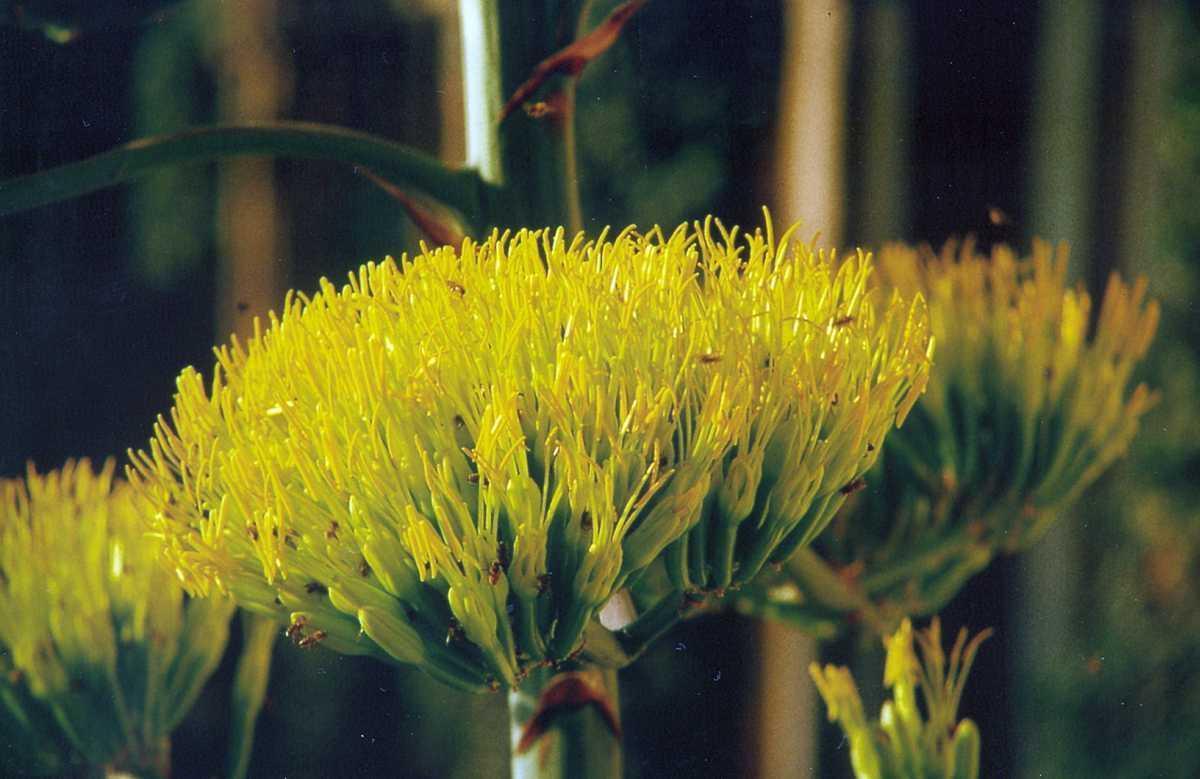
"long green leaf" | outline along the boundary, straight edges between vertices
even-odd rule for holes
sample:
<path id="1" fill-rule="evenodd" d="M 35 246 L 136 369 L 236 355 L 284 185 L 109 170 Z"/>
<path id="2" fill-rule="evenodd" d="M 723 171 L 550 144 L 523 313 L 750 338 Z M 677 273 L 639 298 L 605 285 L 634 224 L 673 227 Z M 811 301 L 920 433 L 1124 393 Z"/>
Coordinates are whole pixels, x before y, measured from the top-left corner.
<path id="1" fill-rule="evenodd" d="M 430 197 L 458 211 L 473 228 L 485 227 L 485 202 L 492 202 L 490 188 L 473 169 L 452 170 L 431 156 L 383 138 L 337 126 L 291 121 L 209 126 L 137 140 L 90 158 L 0 182 L 0 216 L 72 198 L 127 181 L 160 167 L 244 155 L 308 158 L 343 162 L 357 169 L 366 169 L 409 192 Z"/>

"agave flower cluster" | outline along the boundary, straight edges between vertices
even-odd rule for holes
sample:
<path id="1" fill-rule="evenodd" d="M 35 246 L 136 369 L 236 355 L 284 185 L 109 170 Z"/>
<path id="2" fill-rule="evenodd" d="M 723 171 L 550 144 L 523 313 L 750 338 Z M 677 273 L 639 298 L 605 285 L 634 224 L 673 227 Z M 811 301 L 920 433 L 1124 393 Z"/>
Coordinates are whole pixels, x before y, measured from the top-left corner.
<path id="1" fill-rule="evenodd" d="M 886 628 L 902 616 L 934 613 L 1000 551 L 1016 551 L 1034 542 L 1073 499 L 1125 452 L 1154 396 L 1143 384 L 1131 390 L 1131 374 L 1150 344 L 1158 319 L 1158 304 L 1146 301 L 1144 279 L 1131 286 L 1112 276 L 1097 313 L 1086 291 L 1066 286 L 1067 252 L 1039 242 L 1024 260 L 1004 246 L 983 257 L 968 243 L 933 256 L 904 246 L 889 246 L 881 253 L 879 281 L 887 288 L 926 295 L 938 351 L 929 386 L 904 427 L 888 438 L 880 463 L 867 477 L 868 485 L 813 549 L 793 559 L 790 569 L 795 585 L 774 586 L 749 608 L 838 623 L 842 612 L 869 605 Z M 824 586 L 831 570 L 853 581 L 861 598 L 838 599 L 845 588 Z"/>
<path id="2" fill-rule="evenodd" d="M 127 484 L 114 481 L 111 461 L 97 472 L 84 460 L 45 475 L 30 471 L 26 479 L 0 479 L 0 734 L 0 765 L 6 774 L 64 774 L 73 763 L 153 770 L 162 757 L 163 741 L 184 715 L 223 653 L 233 606 L 227 599 L 187 600 L 176 579 L 158 564 L 159 553 Z"/>
<path id="3" fill-rule="evenodd" d="M 914 649 L 914 632 L 908 619 L 903 620 L 898 630 L 884 641 L 887 650 L 884 681 L 893 698 L 883 703 L 878 721 L 868 721 L 857 687 L 847 667 L 810 665 L 810 672 L 827 707 L 830 721 L 838 722 L 849 740 L 851 765 L 857 779 L 978 779 L 981 743 L 978 727 L 970 720 L 957 721 L 957 710 L 969 671 L 980 644 L 992 633 L 986 629 L 968 640 L 967 630 L 960 630 L 948 660 L 942 648 L 940 624 L 936 617 L 928 629 L 915 634 L 921 655 L 920 661 Z M 923 702 L 918 704 L 917 690 Z"/>
<path id="4" fill-rule="evenodd" d="M 673 571 L 711 587 L 746 578 L 781 549 L 807 542 L 875 458 L 885 434 L 915 402 L 928 373 L 929 332 L 923 304 L 868 290 L 869 259 L 856 255 L 836 266 L 821 254 L 766 233 L 743 236 L 710 223 L 703 227 L 568 240 L 561 232 L 522 231 L 362 267 L 341 290 L 326 281 L 312 298 L 297 294 L 248 342 L 222 347 L 210 382 L 190 368 L 181 375 L 171 419 L 160 420 L 148 452 L 136 453 L 131 477 L 152 503 L 167 553 L 193 591 L 227 590 L 245 607 L 286 620 L 296 641 L 418 665 L 444 681 L 471 689 L 517 685 L 531 668 L 572 659 L 601 606 L 690 531 L 705 533 L 677 553 Z"/>

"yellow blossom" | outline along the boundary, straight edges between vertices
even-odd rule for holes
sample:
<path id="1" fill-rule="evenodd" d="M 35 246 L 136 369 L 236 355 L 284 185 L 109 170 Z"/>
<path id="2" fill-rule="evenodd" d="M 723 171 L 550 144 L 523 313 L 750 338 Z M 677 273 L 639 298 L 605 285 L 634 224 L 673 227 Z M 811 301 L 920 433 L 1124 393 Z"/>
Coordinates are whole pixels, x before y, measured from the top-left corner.
<path id="1" fill-rule="evenodd" d="M 879 282 L 886 289 L 926 296 L 937 353 L 927 388 L 903 427 L 887 439 L 879 465 L 866 478 L 867 485 L 813 549 L 789 561 L 789 574 L 801 593 L 797 604 L 772 603 L 768 590 L 744 597 L 739 605 L 751 611 L 772 610 L 812 622 L 852 610 L 885 629 L 903 616 L 935 612 L 998 553 L 1021 550 L 1036 541 L 1073 500 L 1126 451 L 1155 395 L 1143 384 L 1133 386 L 1132 373 L 1148 348 L 1158 321 L 1158 304 L 1146 300 L 1146 280 L 1129 285 L 1113 274 L 1097 312 L 1085 289 L 1066 285 L 1067 249 L 1036 241 L 1031 256 L 1023 259 L 1004 246 L 980 256 L 972 244 L 952 245 L 936 256 L 904 246 L 888 246 L 881 252 Z M 827 597 L 818 585 L 836 576 L 853 584 L 841 601 Z"/>
<path id="2" fill-rule="evenodd" d="M 0 764 L 19 772 L 58 773 L 71 763 L 138 765 L 138 760 L 153 760 L 162 741 L 182 718 L 223 653 L 232 606 L 227 600 L 185 601 L 184 591 L 158 560 L 157 545 L 147 535 L 149 524 L 136 508 L 129 485 L 114 480 L 112 461 L 96 472 L 85 459 L 44 475 L 31 469 L 25 479 L 0 479 L 0 727 L 9 743 L 0 755 Z"/>
<path id="3" fill-rule="evenodd" d="M 313 296 L 295 294 L 249 341 L 220 348 L 210 381 L 191 368 L 182 373 L 171 418 L 159 421 L 148 451 L 135 454 L 131 477 L 152 506 L 169 555 L 193 591 L 227 590 L 246 607 L 287 620 L 297 641 L 418 664 L 446 682 L 469 688 L 516 684 L 533 665 L 567 659 L 580 649 L 584 630 L 611 594 L 637 578 L 687 532 L 711 523 L 710 538 L 686 555 L 716 553 L 702 568 L 704 587 L 744 580 L 782 547 L 807 542 L 831 516 L 843 493 L 873 461 L 884 434 L 913 405 L 927 377 L 930 342 L 923 304 L 869 291 L 869 259 L 858 254 L 841 263 L 762 232 L 742 237 L 712 221 L 702 227 L 569 238 L 560 231 L 519 231 L 364 266 L 340 289 L 325 280 Z"/>
<path id="4" fill-rule="evenodd" d="M 914 633 L 910 621 L 905 618 L 896 633 L 883 639 L 887 651 L 884 685 L 891 690 L 892 699 L 883 703 L 878 721 L 867 721 L 856 684 L 847 668 L 813 663 L 809 670 L 828 709 L 828 718 L 841 726 L 850 742 L 850 758 L 856 779 L 978 779 L 981 744 L 978 729 L 971 720 L 957 721 L 957 710 L 968 673 L 980 644 L 992 633 L 986 629 L 969 640 L 965 628 L 959 632 L 948 659 L 944 653 L 939 622 L 935 617 L 929 628 L 916 634 L 921 656 L 919 661 L 914 646 Z"/>

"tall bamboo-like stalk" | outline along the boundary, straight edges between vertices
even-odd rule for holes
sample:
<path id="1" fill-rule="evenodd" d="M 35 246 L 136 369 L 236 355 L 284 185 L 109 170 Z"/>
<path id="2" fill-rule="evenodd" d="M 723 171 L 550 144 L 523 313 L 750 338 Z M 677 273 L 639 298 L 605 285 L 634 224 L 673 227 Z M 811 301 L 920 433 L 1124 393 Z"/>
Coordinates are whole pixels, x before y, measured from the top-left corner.
<path id="1" fill-rule="evenodd" d="M 458 165 L 466 158 L 466 135 L 465 122 L 457 121 L 464 113 L 464 100 L 465 84 L 461 73 L 466 61 L 456 0 L 429 0 L 425 4 L 425 10 L 435 19 L 437 34 L 436 48 L 438 61 L 434 69 L 437 78 L 439 157 L 448 166 Z"/>
<path id="2" fill-rule="evenodd" d="M 512 4 L 494 0 L 459 0 L 459 21 L 461 32 L 464 115 L 466 130 L 467 165 L 477 170 L 486 183 L 506 186 L 504 210 L 509 223 L 532 226 L 561 225 L 576 232 L 582 224 L 574 146 L 575 88 L 574 78 L 551 76 L 548 95 L 537 112 L 518 109 L 505 118 L 501 108 L 544 59 L 571 43 L 585 14 L 577 2 L 563 3 L 558 13 L 534 4 Z"/>
<path id="3" fill-rule="evenodd" d="M 1089 195 L 1092 191 L 1097 143 L 1101 17 L 1093 4 L 1080 0 L 1043 5 L 1037 54 L 1030 149 L 1029 233 L 1064 240 L 1072 245 L 1072 273 L 1084 272 L 1093 258 L 1087 238 L 1093 233 Z M 1012 681 L 1020 712 L 1038 711 L 1035 689 L 1026 680 L 1049 677 L 1066 658 L 1080 554 L 1075 526 L 1065 522 L 1055 524 L 1019 562 L 1018 649 Z M 1018 733 L 1016 758 L 1023 773 L 1033 771 L 1042 742 L 1035 732 Z M 1017 727 L 1038 728 L 1029 716 L 1020 716 Z"/>
<path id="4" fill-rule="evenodd" d="M 874 247 L 907 234 L 910 228 L 908 167 L 910 163 L 909 143 L 912 137 L 911 41 L 910 18 L 906 4 L 895 0 L 876 0 L 865 5 L 861 11 L 863 88 L 862 121 L 863 133 L 858 152 L 859 186 L 856 195 L 859 215 L 851 237 L 855 244 Z"/>
<path id="5" fill-rule="evenodd" d="M 269 158 L 230 160 L 222 163 L 218 180 L 219 256 L 216 328 L 221 338 L 232 332 L 246 335 L 254 318 L 277 306 L 286 286 L 287 277 L 285 240 L 281 224 L 273 160 Z M 216 47 L 220 113 L 224 121 L 240 122 L 277 119 L 290 98 L 291 69 L 279 41 L 277 0 L 247 0 L 223 6 L 218 11 L 220 30 Z"/>
<path id="6" fill-rule="evenodd" d="M 1032 115 L 1035 119 L 1031 158 L 1030 231 L 1063 238 L 1073 245 L 1074 271 L 1094 290 L 1102 289 L 1109 272 L 1149 272 L 1157 233 L 1156 191 L 1160 174 L 1157 143 L 1162 127 L 1165 78 L 1174 49 L 1170 44 L 1170 3 L 1140 2 L 1103 12 L 1119 14 L 1118 24 L 1129 28 L 1120 98 L 1112 102 L 1119 112 L 1110 125 L 1114 143 L 1101 145 L 1101 89 L 1105 84 L 1100 68 L 1103 46 L 1102 15 L 1093 4 L 1080 1 L 1048 4 L 1042 10 L 1043 37 L 1038 48 L 1038 83 Z M 1021 560 L 1022 590 L 1018 608 L 1018 652 L 1009 682 L 1018 703 L 1017 767 L 1028 776 L 1056 763 L 1061 752 L 1044 734 L 1042 680 L 1061 674 L 1061 668 L 1080 662 L 1072 636 L 1087 605 L 1080 583 L 1084 561 L 1089 559 L 1086 537 L 1079 537 L 1074 526 L 1060 522 Z M 1108 223 L 1093 218 L 1098 210 L 1089 195 L 1116 204 L 1098 211 L 1114 218 Z M 1114 178 L 1098 182 L 1095 170 L 1114 170 Z"/>
<path id="7" fill-rule="evenodd" d="M 802 219 L 808 235 L 820 230 L 824 243 L 834 245 L 842 238 L 844 111 L 847 82 L 846 45 L 849 39 L 850 10 L 847 2 L 795 3 L 786 5 L 783 66 L 779 114 L 776 207 L 787 220 Z M 763 622 L 760 629 L 760 660 L 756 750 L 759 776 L 768 778 L 810 775 L 814 768 L 816 720 L 815 697 L 805 669 L 816 658 L 815 640 L 772 620 Z"/>

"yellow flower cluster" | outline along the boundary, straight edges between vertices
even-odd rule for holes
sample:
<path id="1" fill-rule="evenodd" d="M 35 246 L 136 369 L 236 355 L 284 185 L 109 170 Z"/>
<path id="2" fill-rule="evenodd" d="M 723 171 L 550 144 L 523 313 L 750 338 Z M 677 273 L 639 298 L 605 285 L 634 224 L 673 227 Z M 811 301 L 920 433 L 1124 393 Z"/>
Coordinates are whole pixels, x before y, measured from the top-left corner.
<path id="1" fill-rule="evenodd" d="M 893 696 L 883 704 L 878 722 L 868 721 L 854 679 L 846 667 L 812 664 L 809 671 L 827 707 L 829 720 L 840 724 L 850 744 L 850 760 L 856 779 L 978 779 L 981 742 L 977 726 L 970 720 L 957 721 L 957 711 L 970 667 L 980 644 L 992 633 L 986 629 L 969 640 L 966 629 L 960 630 L 948 659 L 944 653 L 939 620 L 935 618 L 929 628 L 915 635 L 922 654 L 918 661 L 911 623 L 906 618 L 894 635 L 885 638 L 886 656 L 884 683 Z M 920 690 L 923 706 L 919 704 L 916 691 Z"/>
<path id="2" fill-rule="evenodd" d="M 914 404 L 927 376 L 930 341 L 923 303 L 880 298 L 868 288 L 869 261 L 858 255 L 840 264 L 765 232 L 742 237 L 711 222 L 702 227 L 568 239 L 560 232 L 522 231 L 362 267 L 341 290 L 324 280 L 314 296 L 294 295 L 251 340 L 219 349 L 216 371 L 208 385 L 194 369 L 182 373 L 171 418 L 160 420 L 148 452 L 135 453 L 131 477 L 153 506 L 168 554 L 193 590 L 225 589 L 248 608 L 289 620 L 296 641 L 418 664 L 444 681 L 468 688 L 514 686 L 535 665 L 563 661 L 580 649 L 584 629 L 611 594 L 635 579 L 685 533 L 708 523 L 710 540 L 689 543 L 684 556 L 715 554 L 697 579 L 719 586 L 748 576 L 781 547 L 808 541 L 873 460 L 885 433 Z"/>
<path id="3" fill-rule="evenodd" d="M 721 353 L 746 359 L 756 391 L 746 420 L 729 450 L 712 472 L 705 505 L 692 529 L 669 547 L 661 562 L 673 587 L 688 593 L 722 592 L 752 580 L 767 562 L 783 562 L 795 549 L 809 545 L 831 520 L 847 497 L 863 487 L 862 477 L 875 462 L 888 432 L 901 424 L 925 388 L 933 347 L 922 293 L 902 294 L 874 288 L 871 257 L 859 251 L 844 259 L 799 246 L 797 256 L 804 279 L 786 293 L 775 278 L 778 269 L 752 259 L 739 272 L 738 286 L 749 292 L 745 312 L 764 312 L 754 321 L 739 313 L 719 326 L 729 338 Z M 749 258 L 772 256 L 776 251 L 769 241 L 750 240 Z M 708 253 L 722 253 L 721 245 L 706 244 Z"/>
<path id="4" fill-rule="evenodd" d="M 988 258 L 977 254 L 969 242 L 956 253 L 953 246 L 923 261 L 915 250 L 897 245 L 884 250 L 880 258 L 882 282 L 900 290 L 924 292 L 930 300 L 932 327 L 943 348 L 921 409 L 929 430 L 901 435 L 910 452 L 918 435 L 937 442 L 935 461 L 928 452 L 924 461 L 941 467 L 922 474 L 959 490 L 982 485 L 995 478 L 1000 456 L 1015 455 L 1002 472 L 1007 489 L 997 497 L 1022 499 L 1036 511 L 1068 502 L 1126 450 L 1137 429 L 1139 419 L 1152 403 L 1152 394 L 1144 384 L 1127 393 L 1133 369 L 1148 350 L 1160 317 L 1157 302 L 1147 302 L 1145 278 L 1130 287 L 1113 273 L 1094 324 L 1091 298 L 1083 289 L 1066 287 L 1067 249 L 1036 240 L 1031 257 L 1021 260 L 1007 247 L 997 247 Z"/>
<path id="5" fill-rule="evenodd" d="M 75 760 L 98 766 L 118 761 L 130 764 L 154 752 L 186 712 L 223 653 L 233 604 L 224 599 L 185 602 L 184 590 L 158 562 L 159 553 L 127 484 L 114 482 L 112 461 L 96 472 L 85 459 L 44 475 L 31 470 L 25 479 L 0 479 L 0 726 L 7 742 L 0 763 L 17 772 L 56 773 Z"/>
<path id="6" fill-rule="evenodd" d="M 905 615 L 934 613 L 1000 551 L 1014 551 L 1035 542 L 1066 505 L 1125 452 L 1154 396 L 1144 384 L 1130 390 L 1131 374 L 1151 342 L 1158 320 L 1158 304 L 1146 300 L 1144 279 L 1131 286 L 1112 276 L 1097 313 L 1086 291 L 1066 286 L 1067 249 L 1036 241 L 1031 257 L 1021 259 L 1004 246 L 983 257 L 970 243 L 949 247 L 936 256 L 904 246 L 889 246 L 881 253 L 879 281 L 887 289 L 926 296 L 938 349 L 928 388 L 903 428 L 888 438 L 880 464 L 867 477 L 868 486 L 813 548 L 819 553 L 799 556 L 789 563 L 801 591 L 790 593 L 792 604 L 773 604 L 811 619 L 861 607 L 860 598 L 839 603 L 823 598 L 816 584 L 827 577 L 821 562 L 855 582 L 856 592 L 873 605 L 885 627 Z"/>

